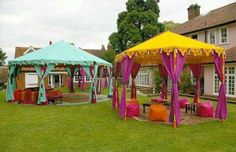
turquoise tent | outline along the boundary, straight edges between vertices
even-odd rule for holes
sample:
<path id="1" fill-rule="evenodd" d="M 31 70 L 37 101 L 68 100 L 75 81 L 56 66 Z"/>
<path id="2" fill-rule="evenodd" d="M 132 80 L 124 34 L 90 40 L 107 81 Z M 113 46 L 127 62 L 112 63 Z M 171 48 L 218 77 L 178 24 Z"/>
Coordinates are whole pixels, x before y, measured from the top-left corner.
<path id="1" fill-rule="evenodd" d="M 16 87 L 16 77 L 19 73 L 22 66 L 34 66 L 35 69 L 40 79 L 39 88 L 38 104 L 40 104 L 47 101 L 46 100 L 44 81 L 45 77 L 57 66 L 64 66 L 70 77 L 73 77 L 75 73 L 80 69 L 78 68 L 83 68 L 86 72 L 86 74 L 90 76 L 91 80 L 90 97 L 91 101 L 96 101 L 96 83 L 98 67 L 104 67 L 108 69 L 110 78 L 112 77 L 111 70 L 112 64 L 104 60 L 84 51 L 83 50 L 72 45 L 64 41 L 60 41 L 58 42 L 40 49 L 36 51 L 22 56 L 8 62 L 9 66 L 9 77 L 8 79 L 6 97 L 8 101 L 14 100 L 13 94 Z M 110 86 L 109 91 L 109 96 L 113 95 L 112 94 L 112 89 Z M 112 79 L 109 80 L 112 81 Z"/>

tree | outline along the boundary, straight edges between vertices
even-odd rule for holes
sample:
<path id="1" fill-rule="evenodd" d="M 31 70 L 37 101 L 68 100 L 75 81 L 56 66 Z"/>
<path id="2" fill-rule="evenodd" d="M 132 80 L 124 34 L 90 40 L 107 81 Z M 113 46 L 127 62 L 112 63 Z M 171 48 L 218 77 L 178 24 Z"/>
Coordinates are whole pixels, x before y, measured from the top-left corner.
<path id="1" fill-rule="evenodd" d="M 115 57 L 116 55 L 114 50 L 113 49 L 109 49 L 105 51 L 104 52 L 101 56 L 102 59 L 106 60 L 106 61 L 111 63 L 114 64 Z"/>
<path id="2" fill-rule="evenodd" d="M 179 25 L 180 25 L 180 23 L 176 23 L 172 21 L 164 21 L 163 23 L 165 27 L 165 31 L 169 31 L 175 28 Z"/>
<path id="3" fill-rule="evenodd" d="M 5 61 L 7 57 L 5 51 L 4 53 L 1 47 L 0 50 L 0 66 L 1 66 L 5 64 Z"/>
<path id="4" fill-rule="evenodd" d="M 117 25 L 117 32 L 112 33 L 109 37 L 109 41 L 116 53 L 119 53 L 144 41 L 150 38 L 163 31 L 164 31 L 164 25 L 158 22 L 159 14 L 160 11 L 158 5 L 159 0 L 128 0 L 127 4 L 126 2 L 126 7 L 127 11 L 124 11 L 118 14 Z"/>

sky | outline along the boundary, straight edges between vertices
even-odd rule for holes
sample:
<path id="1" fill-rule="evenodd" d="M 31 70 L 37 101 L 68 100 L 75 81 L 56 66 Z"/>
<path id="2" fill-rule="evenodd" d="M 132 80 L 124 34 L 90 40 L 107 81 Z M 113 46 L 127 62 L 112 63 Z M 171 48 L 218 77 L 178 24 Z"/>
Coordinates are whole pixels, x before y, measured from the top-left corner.
<path id="1" fill-rule="evenodd" d="M 92 49 L 100 49 L 102 44 L 106 46 L 108 42 L 108 38 L 111 33 L 116 31 L 116 22 L 118 13 L 125 11 L 126 7 L 125 4 L 128 0 L 0 0 L 0 46 L 8 55 L 7 61 L 14 58 L 15 48 L 17 46 L 22 46 L 27 47 L 31 46 L 36 47 L 42 47 L 47 46 L 49 41 L 56 42 L 60 40 L 64 40 L 69 42 L 73 42 L 77 47 Z M 205 14 L 209 11 L 236 1 L 236 0 L 160 0 L 159 6 L 160 8 L 160 16 L 159 20 L 160 22 L 172 20 L 172 21 L 182 23 L 187 21 L 187 8 L 192 4 L 198 3 L 201 7 L 201 14 Z"/>

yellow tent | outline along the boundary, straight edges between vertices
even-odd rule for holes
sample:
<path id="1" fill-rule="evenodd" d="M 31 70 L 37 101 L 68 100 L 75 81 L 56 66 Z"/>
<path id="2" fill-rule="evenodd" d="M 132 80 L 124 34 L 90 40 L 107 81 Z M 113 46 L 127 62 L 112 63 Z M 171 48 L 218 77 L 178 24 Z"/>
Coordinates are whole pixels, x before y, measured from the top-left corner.
<path id="1" fill-rule="evenodd" d="M 177 83 L 175 79 L 179 79 L 179 73 L 176 76 L 176 68 L 177 66 L 180 73 L 183 67 L 183 60 L 185 64 L 199 64 L 206 63 L 213 62 L 213 57 L 216 66 L 218 67 L 218 75 L 222 76 L 221 82 L 225 82 L 224 74 L 225 54 L 224 48 L 212 45 L 199 41 L 180 35 L 167 31 L 144 42 L 117 55 L 115 59 L 116 64 L 116 76 L 120 64 L 123 60 L 122 66 L 123 65 L 129 70 L 124 70 L 124 73 L 122 73 L 123 78 L 122 79 L 126 80 L 127 76 L 127 71 L 129 71 L 134 62 L 142 65 L 148 65 L 163 64 L 163 57 L 162 52 L 164 52 L 169 56 L 173 52 L 174 61 L 172 64 L 170 60 L 166 60 L 164 65 L 166 70 L 168 68 L 168 74 L 172 80 L 172 89 L 171 94 L 172 94 L 170 110 L 170 120 L 173 124 L 174 127 L 180 123 L 180 119 L 178 99 L 178 90 Z M 225 85 L 226 84 L 222 83 L 220 87 L 220 93 L 222 96 L 219 100 L 217 106 L 217 116 L 223 120 L 227 117 L 227 112 L 226 99 L 224 89 Z M 125 89 L 126 85 L 126 81 L 123 85 L 122 98 L 120 105 L 120 116 L 126 117 L 126 99 Z M 116 99 L 118 97 L 117 76 L 116 77 L 116 82 L 114 86 L 113 94 L 116 98 L 113 99 L 113 104 L 118 105 L 119 101 Z M 180 62 L 177 61 L 177 53 L 181 53 L 185 58 L 185 60 L 179 58 Z M 196 98 L 199 102 L 199 94 L 200 85 L 196 90 Z M 173 65 L 167 66 L 168 62 Z M 129 61 L 128 57 L 134 59 Z M 174 67 L 173 71 L 169 70 Z M 179 65 L 176 63 L 180 63 Z"/>
<path id="2" fill-rule="evenodd" d="M 218 55 L 221 55 L 225 53 L 223 48 L 212 45 L 199 41 L 180 35 L 167 31 L 148 40 L 144 42 L 117 55 L 115 61 L 116 62 L 118 63 L 122 61 L 124 55 L 128 55 L 131 58 L 134 54 L 135 56 L 135 62 L 140 63 L 143 65 L 155 64 L 162 63 L 160 55 L 161 52 L 165 52 L 168 54 L 173 51 L 179 51 L 183 54 L 186 54 L 186 64 L 197 63 L 208 63 L 212 61 L 212 57 L 211 54 L 214 50 Z"/>

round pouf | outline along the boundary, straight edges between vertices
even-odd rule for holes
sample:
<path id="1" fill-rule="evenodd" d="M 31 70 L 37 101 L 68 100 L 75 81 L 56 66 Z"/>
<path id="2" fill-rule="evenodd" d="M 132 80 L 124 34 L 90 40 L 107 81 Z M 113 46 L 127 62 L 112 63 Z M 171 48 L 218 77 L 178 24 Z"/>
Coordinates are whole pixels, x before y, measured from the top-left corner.
<path id="1" fill-rule="evenodd" d="M 162 98 L 151 98 L 151 101 L 154 102 L 160 103 L 164 102 L 164 99 Z"/>
<path id="2" fill-rule="evenodd" d="M 135 117 L 139 116 L 139 104 L 132 103 L 128 105 L 127 108 L 127 117 Z"/>
<path id="3" fill-rule="evenodd" d="M 180 108 L 185 108 L 188 103 L 189 105 L 189 101 L 188 98 L 184 98 L 179 100 L 180 106 Z"/>
<path id="4" fill-rule="evenodd" d="M 149 115 L 149 120 L 154 121 L 162 121 L 166 122 L 167 120 L 167 110 L 166 106 L 157 104 L 158 105 L 152 105 L 150 106 Z"/>
<path id="5" fill-rule="evenodd" d="M 197 106 L 197 115 L 201 117 L 213 117 L 214 115 L 213 105 L 212 102 L 209 101 L 207 102 L 198 103 Z"/>

